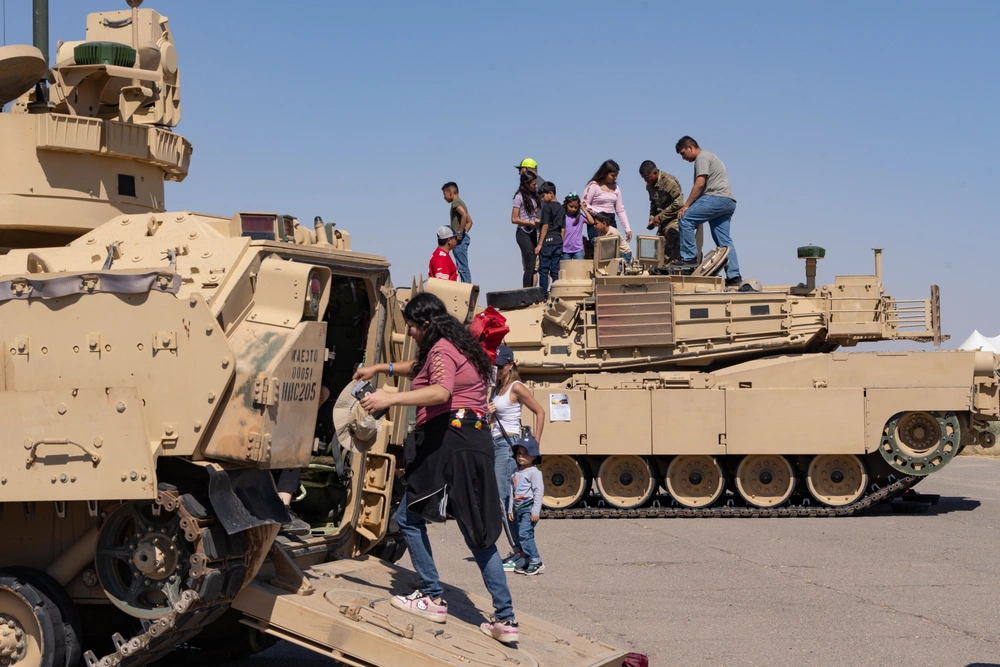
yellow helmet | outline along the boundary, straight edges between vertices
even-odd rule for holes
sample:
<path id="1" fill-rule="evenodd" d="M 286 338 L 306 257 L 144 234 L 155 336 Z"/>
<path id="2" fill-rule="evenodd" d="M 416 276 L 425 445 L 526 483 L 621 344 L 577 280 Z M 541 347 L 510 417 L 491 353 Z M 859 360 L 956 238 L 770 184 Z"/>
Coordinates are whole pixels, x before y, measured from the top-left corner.
<path id="1" fill-rule="evenodd" d="M 515 168 L 520 169 L 524 168 L 533 169 L 537 169 L 537 163 L 534 159 L 530 158 L 524 158 L 520 163 L 520 164 L 515 166 Z"/>

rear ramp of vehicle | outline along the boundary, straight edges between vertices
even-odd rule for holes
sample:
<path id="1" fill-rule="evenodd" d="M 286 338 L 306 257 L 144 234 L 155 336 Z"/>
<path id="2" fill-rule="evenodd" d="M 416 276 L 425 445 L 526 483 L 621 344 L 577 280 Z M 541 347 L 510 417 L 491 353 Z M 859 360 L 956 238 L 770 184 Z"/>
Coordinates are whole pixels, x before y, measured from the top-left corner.
<path id="1" fill-rule="evenodd" d="M 489 600 L 446 586 L 450 615 L 447 624 L 438 624 L 393 608 L 390 603 L 391 595 L 410 593 L 416 576 L 411 571 L 371 557 L 317 564 L 300 571 L 284 554 L 272 549 L 270 565 L 234 599 L 233 607 L 247 615 L 243 622 L 259 630 L 356 667 L 439 667 L 443 666 L 550 667 L 620 667 L 625 653 L 581 634 L 518 611 L 520 642 L 513 646 L 506 646 L 481 633 L 479 625 L 493 608 Z"/>

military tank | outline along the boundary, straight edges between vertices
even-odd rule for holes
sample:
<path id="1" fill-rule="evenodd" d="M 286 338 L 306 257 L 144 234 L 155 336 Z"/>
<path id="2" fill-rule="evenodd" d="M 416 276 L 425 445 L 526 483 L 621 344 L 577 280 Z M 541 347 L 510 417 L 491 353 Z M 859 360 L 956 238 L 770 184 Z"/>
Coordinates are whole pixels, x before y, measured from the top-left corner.
<path id="1" fill-rule="evenodd" d="M 394 414 L 379 426 L 352 403 L 350 380 L 355 364 L 400 360 L 412 354 L 385 258 L 354 251 L 349 233 L 317 218 L 310 230 L 289 215 L 247 211 L 226 217 L 165 210 L 164 183 L 187 177 L 193 146 L 174 130 L 181 116 L 179 60 L 168 18 L 131 0 L 129 10 L 88 14 L 85 41 L 59 43 L 54 64 L 49 68 L 45 2 L 35 0 L 37 45 L 0 48 L 0 103 L 13 105 L 0 118 L 0 424 L 0 664 L 27 667 L 110 667 L 148 664 L 181 646 L 184 661 L 214 662 L 263 649 L 282 638 L 352 665 L 497 663 L 618 666 L 623 653 L 536 618 L 519 614 L 523 637 L 519 647 L 495 646 L 466 620 L 489 605 L 475 595 L 456 602 L 448 632 L 390 608 L 388 591 L 398 592 L 413 576 L 391 563 L 403 553 L 390 528 L 397 490 L 393 442 L 402 442 L 407 416 Z M 272 471 L 302 468 L 304 475 L 294 507 L 312 526 L 307 535 L 278 534 L 288 516 L 275 488 Z M 462 318 L 475 305 L 475 288 L 441 292 Z M 338 400 L 320 407 L 325 387 Z"/>
<path id="2" fill-rule="evenodd" d="M 994 439 L 985 427 L 999 418 L 997 380 L 1000 358 L 990 353 L 954 351 L 912 352 L 893 351 L 845 352 L 859 343 L 889 341 L 942 342 L 939 288 L 922 300 L 895 300 L 883 289 L 881 249 L 874 250 L 874 274 L 837 276 L 829 284 L 816 284 L 817 266 L 826 253 L 822 247 L 800 246 L 798 256 L 805 261 L 805 282 L 764 287 L 753 279 L 729 289 L 716 274 L 725 264 L 727 248 L 712 250 L 692 275 L 669 275 L 659 237 L 639 236 L 635 261 L 621 260 L 614 239 L 598 239 L 592 260 L 565 260 L 547 298 L 534 289 L 488 293 L 487 302 L 502 312 L 510 329 L 505 341 L 514 351 L 520 374 L 547 412 L 542 449 L 546 489 L 544 517 L 637 516 L 785 516 L 846 515 L 897 496 L 943 467 L 968 444 L 993 445 Z"/>

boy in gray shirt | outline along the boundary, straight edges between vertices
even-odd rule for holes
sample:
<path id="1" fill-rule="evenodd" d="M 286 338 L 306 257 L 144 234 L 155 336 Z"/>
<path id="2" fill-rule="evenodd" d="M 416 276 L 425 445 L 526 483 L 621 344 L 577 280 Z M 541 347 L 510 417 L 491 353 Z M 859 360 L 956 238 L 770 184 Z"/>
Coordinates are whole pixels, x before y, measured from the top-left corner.
<path id="1" fill-rule="evenodd" d="M 542 473 L 533 465 L 539 454 L 538 442 L 530 434 L 519 441 L 515 449 L 515 459 L 519 468 L 512 476 L 511 502 L 508 517 L 513 529 L 515 555 L 505 564 L 505 569 L 513 569 L 517 574 L 536 575 L 544 569 L 534 538 L 534 529 L 540 518 L 544 488 Z"/>

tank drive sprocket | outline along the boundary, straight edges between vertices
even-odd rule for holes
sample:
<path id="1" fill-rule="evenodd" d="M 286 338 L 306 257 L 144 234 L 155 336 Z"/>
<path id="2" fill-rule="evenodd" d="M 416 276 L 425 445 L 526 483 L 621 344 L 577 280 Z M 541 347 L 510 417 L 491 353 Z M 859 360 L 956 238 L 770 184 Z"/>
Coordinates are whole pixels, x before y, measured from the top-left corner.
<path id="1" fill-rule="evenodd" d="M 267 524 L 228 535 L 203 502 L 193 495 L 182 493 L 168 484 L 162 484 L 156 500 L 124 503 L 106 515 L 99 535 L 96 568 L 101 582 L 113 604 L 142 621 L 142 631 L 128 639 L 115 632 L 112 638 L 116 651 L 99 658 L 89 651 L 84 656 L 87 667 L 129 667 L 153 662 L 196 635 L 225 612 L 262 557 L 278 527 Z"/>
<path id="2" fill-rule="evenodd" d="M 961 439 L 961 425 L 955 412 L 906 412 L 894 415 L 887 423 L 884 429 L 879 450 L 882 456 L 889 465 L 901 473 L 920 476 L 928 474 L 934 469 L 944 465 L 958 452 Z"/>

